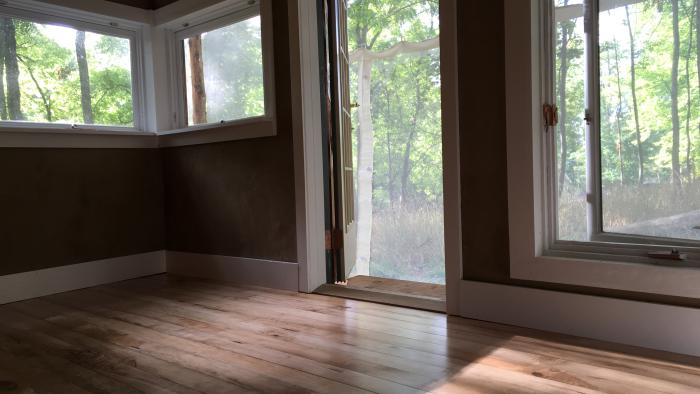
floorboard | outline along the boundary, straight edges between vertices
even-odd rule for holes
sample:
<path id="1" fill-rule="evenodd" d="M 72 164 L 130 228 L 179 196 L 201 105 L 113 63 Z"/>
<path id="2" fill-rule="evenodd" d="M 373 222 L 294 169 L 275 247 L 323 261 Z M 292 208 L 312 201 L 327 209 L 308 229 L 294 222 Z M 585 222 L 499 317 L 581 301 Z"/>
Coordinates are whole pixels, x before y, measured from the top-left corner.
<path id="1" fill-rule="evenodd" d="M 700 359 L 538 331 L 447 316 L 443 314 L 313 294 L 298 293 L 166 275 L 158 275 L 0 306 L 0 392 L 18 393 L 311 393 L 634 393 L 700 393 Z"/>

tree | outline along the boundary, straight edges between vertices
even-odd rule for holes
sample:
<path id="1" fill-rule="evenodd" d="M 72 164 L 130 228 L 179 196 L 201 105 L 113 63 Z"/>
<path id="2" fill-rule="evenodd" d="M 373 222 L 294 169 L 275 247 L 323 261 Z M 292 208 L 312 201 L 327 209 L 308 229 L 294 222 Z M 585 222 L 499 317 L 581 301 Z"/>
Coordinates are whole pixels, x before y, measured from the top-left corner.
<path id="1" fill-rule="evenodd" d="M 0 20 L 0 28 L 4 37 L 5 43 L 5 53 L 4 64 L 5 64 L 7 96 L 6 101 L 9 120 L 24 120 L 24 116 L 21 107 L 21 95 L 19 81 L 19 70 L 17 54 L 17 49 L 15 23 L 13 19 L 8 17 L 2 17 Z"/>
<path id="2" fill-rule="evenodd" d="M 695 27 L 696 33 L 695 31 L 696 49 L 696 61 L 697 69 L 698 85 L 700 88 L 700 0 L 695 0 L 694 4 L 695 16 Z M 700 141 L 700 122 L 698 122 L 698 131 L 699 143 Z"/>
<path id="3" fill-rule="evenodd" d="M 680 126 L 678 102 L 678 80 L 680 53 L 679 13 L 679 0 L 671 0 L 672 8 L 673 38 L 673 50 L 671 82 L 671 103 L 672 125 L 672 181 L 675 187 L 679 188 L 681 184 L 680 167 L 680 156 L 679 152 L 680 146 Z"/>
<path id="4" fill-rule="evenodd" d="M 83 118 L 83 122 L 86 124 L 94 124 L 91 96 L 90 80 L 85 43 L 85 31 L 78 31 L 76 33 L 75 43 L 76 55 L 79 73 L 81 96 L 81 103 Z"/>
<path id="5" fill-rule="evenodd" d="M 691 156 L 692 152 L 692 142 L 690 128 L 692 113 L 691 85 L 690 68 L 690 63 L 692 55 L 693 41 L 693 28 L 696 9 L 694 4 L 693 4 L 690 11 L 685 7 L 686 14 L 688 15 L 688 25 L 689 23 L 688 33 L 687 50 L 685 60 L 685 71 L 686 93 L 686 171 L 686 175 L 688 182 L 692 182 L 695 178 L 693 161 Z"/>
<path id="6" fill-rule="evenodd" d="M 558 58 L 561 59 L 559 66 L 558 75 L 557 89 L 559 113 L 559 146 L 560 150 L 559 154 L 560 160 L 560 164 L 558 180 L 558 187 L 559 193 L 561 196 L 566 180 L 567 165 L 568 159 L 567 128 L 567 81 L 569 65 L 568 47 L 570 38 L 573 32 L 575 22 L 569 21 L 561 23 L 561 33 L 559 41 Z M 568 5 L 568 0 L 564 0 L 564 6 Z"/>
<path id="7" fill-rule="evenodd" d="M 615 115 L 616 120 L 617 138 L 617 149 L 619 169 L 619 180 L 620 184 L 624 184 L 624 170 L 622 148 L 623 143 L 622 132 L 623 105 L 622 90 L 619 56 L 619 46 L 617 40 L 614 40 L 613 44 L 614 48 L 616 81 L 618 103 Z"/>
<path id="8" fill-rule="evenodd" d="M 4 31 L 2 27 L 0 27 L 0 119 L 4 120 L 8 120 L 8 116 L 5 96 L 5 92 L 4 73 L 5 75 L 4 64 L 6 42 Z M 2 26 L 3 21 L 0 21 L 0 26 Z"/>
<path id="9" fill-rule="evenodd" d="M 625 5 L 626 23 L 628 29 L 630 58 L 630 86 L 632 97 L 632 101 L 637 147 L 638 180 L 638 184 L 643 184 L 645 179 L 644 158 L 643 148 L 641 135 L 638 104 L 636 80 L 635 39 L 632 26 L 629 10 L 629 6 Z"/>
<path id="10" fill-rule="evenodd" d="M 204 68 L 202 56 L 202 41 L 201 34 L 188 39 L 189 55 L 191 90 L 192 116 L 192 123 L 199 124 L 207 123 L 207 100 L 204 76 Z"/>

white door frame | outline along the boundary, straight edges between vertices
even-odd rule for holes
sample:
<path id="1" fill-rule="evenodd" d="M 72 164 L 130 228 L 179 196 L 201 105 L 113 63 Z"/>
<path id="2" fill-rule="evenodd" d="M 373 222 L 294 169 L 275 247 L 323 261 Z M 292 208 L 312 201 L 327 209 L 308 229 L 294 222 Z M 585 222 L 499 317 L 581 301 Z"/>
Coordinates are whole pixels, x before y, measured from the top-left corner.
<path id="1" fill-rule="evenodd" d="M 317 0 L 294 0 L 289 2 L 290 42 L 290 51 L 292 78 L 295 182 L 297 243 L 297 255 L 299 266 L 299 289 L 303 292 L 310 292 L 326 282 L 325 241 L 323 177 L 321 98 L 317 13 Z M 442 97 L 444 219 L 447 297 L 447 313 L 455 315 L 459 314 L 460 284 L 462 277 L 462 256 L 459 141 L 459 121 L 457 77 L 457 0 L 440 0 L 441 57 Z"/>
<path id="2" fill-rule="evenodd" d="M 319 66 L 319 51 L 317 13 L 317 0 L 294 0 L 288 2 L 289 23 L 290 65 L 292 80 L 292 112 L 296 211 L 297 259 L 299 266 L 299 291 L 304 292 L 311 292 L 326 282 L 323 159 L 322 151 L 321 80 Z"/>

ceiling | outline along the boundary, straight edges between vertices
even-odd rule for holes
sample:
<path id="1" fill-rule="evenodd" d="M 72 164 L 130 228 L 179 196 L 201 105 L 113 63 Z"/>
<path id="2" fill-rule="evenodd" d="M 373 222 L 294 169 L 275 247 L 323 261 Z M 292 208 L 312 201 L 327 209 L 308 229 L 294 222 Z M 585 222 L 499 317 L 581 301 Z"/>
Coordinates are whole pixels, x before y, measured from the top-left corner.
<path id="1" fill-rule="evenodd" d="M 175 2 L 177 0 L 107 0 L 109 1 L 126 5 L 140 8 L 145 9 L 156 9 L 167 5 Z"/>

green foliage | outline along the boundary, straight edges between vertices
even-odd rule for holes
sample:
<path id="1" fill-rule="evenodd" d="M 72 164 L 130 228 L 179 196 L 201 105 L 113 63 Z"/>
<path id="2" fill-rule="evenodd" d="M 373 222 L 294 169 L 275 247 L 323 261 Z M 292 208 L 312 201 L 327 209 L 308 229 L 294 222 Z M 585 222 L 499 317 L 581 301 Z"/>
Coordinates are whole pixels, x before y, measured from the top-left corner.
<path id="1" fill-rule="evenodd" d="M 627 6 L 629 21 L 623 6 L 600 12 L 600 91 L 601 161 L 604 227 L 611 230 L 631 224 L 700 209 L 697 183 L 697 164 L 700 160 L 700 83 L 698 73 L 698 51 L 695 34 L 696 0 L 679 0 L 678 26 L 680 54 L 677 97 L 680 122 L 680 139 L 676 154 L 680 157 L 681 190 L 669 186 L 673 177 L 672 70 L 674 39 L 671 0 L 647 0 Z M 584 70 L 582 17 L 576 20 L 557 23 L 555 51 L 561 53 L 563 31 L 575 25 L 566 58 L 556 57 L 557 77 L 563 61 L 567 64 L 565 130 L 568 146 L 563 158 L 560 144 L 557 150 L 557 172 L 561 171 L 562 161 L 566 160 L 565 186 L 559 200 L 559 229 L 561 237 L 567 239 L 586 239 L 585 191 L 586 185 L 586 159 L 584 111 Z M 638 116 L 640 144 L 637 140 L 637 123 L 635 119 L 635 97 Z M 638 178 L 641 168 L 644 172 L 643 180 Z M 562 100 L 558 98 L 557 106 L 562 107 Z M 556 1 L 558 6 L 564 5 L 564 1 Z M 557 143 L 562 143 L 560 134 Z M 635 72 L 633 81 L 632 66 Z"/>
<path id="2" fill-rule="evenodd" d="M 215 122 L 223 120 L 230 120 L 265 115 L 264 100 L 262 52 L 260 30 L 260 18 L 256 17 L 205 34 L 202 40 L 205 84 L 207 100 L 207 117 L 209 122 Z"/>
<path id="3" fill-rule="evenodd" d="M 373 60 L 371 74 L 371 103 L 360 103 L 361 106 L 370 106 L 373 129 L 373 172 L 372 203 L 374 213 L 371 246 L 370 275 L 428 282 L 444 283 L 444 267 L 442 161 L 441 108 L 440 87 L 440 56 L 439 47 L 426 51 Z M 356 0 L 350 2 L 348 13 L 348 38 L 351 51 L 366 48 L 377 54 L 401 42 L 415 43 L 438 37 L 438 0 Z M 358 70 L 357 64 L 350 64 L 352 102 L 357 102 Z M 353 110 L 354 130 L 359 131 L 359 111 Z M 358 152 L 357 135 L 353 151 Z"/>
<path id="4" fill-rule="evenodd" d="M 81 104 L 81 93 L 74 41 L 75 30 L 67 28 L 49 26 L 13 18 L 17 48 L 17 58 L 20 72 L 19 77 L 22 113 L 27 121 L 38 122 L 83 123 Z M 133 125 L 131 74 L 129 59 L 129 39 L 87 33 L 88 37 L 93 36 L 95 43 L 88 50 L 88 58 L 90 81 L 90 91 L 95 123 L 105 125 L 128 126 Z"/>

